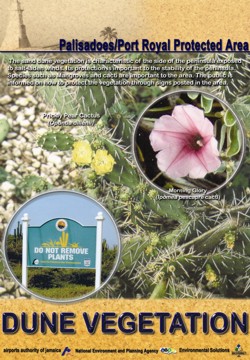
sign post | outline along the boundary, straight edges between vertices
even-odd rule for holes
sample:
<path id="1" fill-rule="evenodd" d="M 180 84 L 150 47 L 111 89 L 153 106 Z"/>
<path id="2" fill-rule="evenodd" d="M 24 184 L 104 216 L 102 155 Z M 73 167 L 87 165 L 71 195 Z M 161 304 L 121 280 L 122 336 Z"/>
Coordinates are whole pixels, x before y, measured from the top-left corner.
<path id="1" fill-rule="evenodd" d="M 28 233 L 29 217 L 27 213 L 25 213 L 22 218 L 23 225 L 22 227 L 23 231 L 22 250 L 22 285 L 26 287 L 27 287 L 27 266 L 28 248 Z"/>
<path id="2" fill-rule="evenodd" d="M 96 265 L 95 284 L 95 289 L 97 289 L 100 287 L 101 283 L 101 276 L 102 256 L 102 234 L 103 224 L 104 218 L 102 212 L 98 212 L 97 216 L 95 219 L 97 220 L 96 239 Z"/>

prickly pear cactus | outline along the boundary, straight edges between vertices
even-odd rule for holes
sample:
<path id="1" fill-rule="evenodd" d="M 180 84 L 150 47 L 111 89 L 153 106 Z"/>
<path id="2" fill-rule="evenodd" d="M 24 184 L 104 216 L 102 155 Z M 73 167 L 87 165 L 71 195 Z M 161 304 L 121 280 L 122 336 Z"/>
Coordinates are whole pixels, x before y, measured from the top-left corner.
<path id="1" fill-rule="evenodd" d="M 118 88 L 113 86 L 108 87 L 100 86 L 82 86 L 84 87 L 79 87 L 76 100 L 79 102 L 80 110 L 86 114 L 97 113 L 101 116 L 105 114 L 115 101 L 116 97 L 119 92 Z"/>
<path id="2" fill-rule="evenodd" d="M 40 146 L 46 150 L 51 151 L 63 151 L 72 149 L 72 146 L 74 142 L 74 138 L 69 134 L 60 132 L 48 132 L 40 137 L 37 142 L 38 142 L 39 147 Z"/>

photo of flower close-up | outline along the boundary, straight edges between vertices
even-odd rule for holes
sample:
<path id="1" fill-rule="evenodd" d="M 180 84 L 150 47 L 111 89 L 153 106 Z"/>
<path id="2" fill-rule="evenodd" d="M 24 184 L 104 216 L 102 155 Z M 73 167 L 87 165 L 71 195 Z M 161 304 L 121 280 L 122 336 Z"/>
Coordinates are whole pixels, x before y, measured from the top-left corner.
<path id="1" fill-rule="evenodd" d="M 216 190 L 228 182 L 236 172 L 239 167 L 244 151 L 244 136 L 241 125 L 228 105 L 205 93 L 189 92 L 172 93 L 159 99 L 146 109 L 140 118 L 134 134 L 134 152 L 138 166 L 147 179 L 154 185 L 164 191 L 178 190 L 184 193 L 189 193 L 198 188 L 207 193 Z"/>

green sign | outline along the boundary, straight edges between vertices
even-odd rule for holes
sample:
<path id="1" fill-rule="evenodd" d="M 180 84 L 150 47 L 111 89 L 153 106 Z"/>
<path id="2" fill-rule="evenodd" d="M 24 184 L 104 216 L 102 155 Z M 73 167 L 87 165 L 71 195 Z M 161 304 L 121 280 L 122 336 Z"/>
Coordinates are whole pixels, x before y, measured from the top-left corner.
<path id="1" fill-rule="evenodd" d="M 34 267 L 67 268 L 88 268 L 92 269 L 96 267 L 95 261 L 96 257 L 96 226 L 84 226 L 73 220 L 64 218 L 62 219 L 57 218 L 49 221 L 38 227 L 28 227 L 28 258 L 27 267 Z"/>

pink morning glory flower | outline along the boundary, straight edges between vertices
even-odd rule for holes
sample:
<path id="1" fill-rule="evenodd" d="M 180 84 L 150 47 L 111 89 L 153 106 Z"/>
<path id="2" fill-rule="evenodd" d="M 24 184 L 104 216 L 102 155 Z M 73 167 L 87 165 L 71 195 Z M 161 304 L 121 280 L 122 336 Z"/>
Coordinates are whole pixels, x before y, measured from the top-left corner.
<path id="1" fill-rule="evenodd" d="M 149 138 L 154 151 L 159 153 L 156 154 L 158 168 L 167 175 L 172 178 L 176 178 L 188 176 L 195 179 L 204 178 L 206 174 L 215 171 L 222 164 L 219 158 L 218 143 L 214 136 L 213 128 L 213 124 L 204 116 L 204 112 L 200 109 L 192 105 L 178 105 L 173 109 L 172 116 L 165 115 L 156 120 L 152 131 Z"/>

